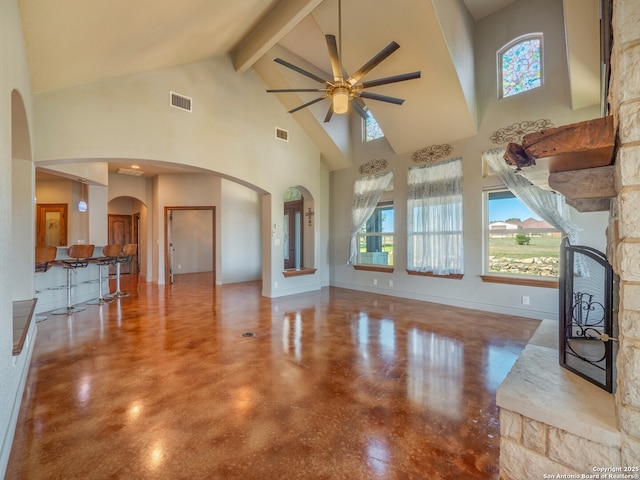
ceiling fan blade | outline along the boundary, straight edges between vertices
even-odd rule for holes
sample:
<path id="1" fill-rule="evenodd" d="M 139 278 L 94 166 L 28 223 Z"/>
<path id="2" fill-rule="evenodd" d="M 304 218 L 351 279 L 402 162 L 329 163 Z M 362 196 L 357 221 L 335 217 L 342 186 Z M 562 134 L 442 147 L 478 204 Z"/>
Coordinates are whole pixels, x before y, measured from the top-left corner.
<path id="1" fill-rule="evenodd" d="M 324 123 L 328 123 L 331 119 L 333 115 L 334 111 L 333 106 L 333 102 L 331 102 L 328 110 L 324 120 Z"/>
<path id="2" fill-rule="evenodd" d="M 363 98 L 391 103 L 401 105 L 404 103 L 404 99 L 382 95 L 370 92 L 360 92 L 359 96 Z"/>
<path id="3" fill-rule="evenodd" d="M 334 83 L 343 83 L 342 68 L 339 55 L 336 39 L 335 35 L 325 35 L 332 70 L 334 79 Z"/>
<path id="4" fill-rule="evenodd" d="M 348 82 L 352 85 L 354 85 L 365 75 L 394 52 L 401 46 L 394 41 L 393 41 L 372 58 L 350 77 L 349 76 Z"/>
<path id="5" fill-rule="evenodd" d="M 352 102 L 355 111 L 365 120 L 368 118 L 367 108 L 364 102 L 361 98 L 357 97 L 353 97 Z"/>
<path id="6" fill-rule="evenodd" d="M 292 64 L 280 58 L 276 58 L 274 61 L 301 74 L 318 82 L 323 83 L 329 85 L 332 83 L 331 82 L 316 75 L 303 69 Z"/>
<path id="7" fill-rule="evenodd" d="M 362 82 L 362 88 L 367 88 L 394 83 L 400 82 L 408 80 L 420 78 L 422 73 L 419 71 L 398 75 L 387 77 L 369 81 Z"/>
<path id="8" fill-rule="evenodd" d="M 281 93 L 300 92 L 324 92 L 327 90 L 320 88 L 316 89 L 269 89 L 265 91 L 268 93 Z"/>
<path id="9" fill-rule="evenodd" d="M 326 94 L 325 96 L 320 97 L 304 104 L 293 109 L 289 111 L 287 112 L 289 113 L 293 113 L 298 111 L 309 106 L 318 102 L 326 98 Z"/>

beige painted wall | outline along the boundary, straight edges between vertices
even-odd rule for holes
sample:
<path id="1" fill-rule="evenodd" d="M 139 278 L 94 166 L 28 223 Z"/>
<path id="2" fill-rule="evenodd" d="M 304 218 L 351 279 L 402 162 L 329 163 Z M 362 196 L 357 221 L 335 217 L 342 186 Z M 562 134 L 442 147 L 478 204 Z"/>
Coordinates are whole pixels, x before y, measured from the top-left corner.
<path id="1" fill-rule="evenodd" d="M 157 71 L 148 72 L 36 95 L 37 141 L 37 161 L 48 166 L 62 159 L 93 159 L 120 158 L 161 161 L 195 166 L 242 184 L 262 194 L 273 192 L 271 208 L 260 221 L 269 226 L 282 212 L 282 194 L 289 185 L 304 185 L 317 202 L 328 195 L 326 182 L 323 187 L 322 178 L 328 174 L 322 166 L 319 151 L 298 125 L 273 96 L 265 95 L 263 84 L 253 71 L 237 76 L 226 56 L 205 61 Z M 326 251 L 315 250 L 315 263 L 320 272 L 307 278 L 286 279 L 287 288 L 275 292 L 273 280 L 282 276 L 282 253 L 280 248 L 263 248 L 263 258 L 273 256 L 264 284 L 266 295 L 276 295 L 297 290 L 315 289 L 328 282 Z M 164 197 L 171 194 L 163 188 L 164 180 L 158 179 L 145 194 L 152 206 L 152 234 L 149 239 L 154 282 L 164 279 L 164 225 L 162 209 L 167 203 Z M 193 98 L 193 113 L 188 113 L 168 106 L 168 94 L 171 89 Z M 289 142 L 284 142 L 275 138 L 275 126 L 289 130 Z M 316 229 L 316 236 L 329 235 Z M 55 131 L 45 127 L 56 124 Z M 184 200 L 190 202 L 194 191 Z"/>
<path id="2" fill-rule="evenodd" d="M 261 231 L 261 221 L 260 196 L 257 192 L 231 181 L 221 180 L 221 207 L 217 213 L 220 217 L 220 235 L 221 243 L 220 248 L 223 253 L 220 259 L 220 276 L 216 281 L 222 284 L 246 281 L 257 280 L 261 278 L 262 261 L 262 252 L 260 239 Z"/>
<path id="3" fill-rule="evenodd" d="M 19 96 L 25 106 L 20 113 L 21 119 L 16 122 L 14 134 L 20 133 L 20 137 L 28 143 L 33 137 L 33 112 L 30 88 L 30 79 L 21 27 L 20 16 L 16 0 L 0 1 L 0 172 L 0 222 L 5 225 L 14 225 L 13 215 L 22 215 L 25 227 L 16 232 L 9 228 L 0 229 L 0 271 L 5 272 L 0 278 L 0 406 L 0 461 L 0 475 L 5 470 L 9 455 L 31 351 L 28 347 L 17 357 L 12 356 L 13 333 L 12 302 L 15 296 L 32 295 L 34 287 L 33 276 L 24 277 L 19 291 L 14 289 L 14 276 L 6 273 L 18 268 L 21 272 L 33 271 L 33 249 L 14 249 L 13 244 L 33 245 L 33 209 L 14 206 L 12 202 L 28 198 L 31 205 L 34 194 L 33 173 L 27 174 L 27 168 L 20 167 L 13 182 L 12 137 L 12 97 Z M 19 161 L 31 161 L 24 158 L 32 148 L 16 148 Z M 29 342 L 31 347 L 35 339 L 35 327 L 29 331 Z M 14 189 L 25 192 L 14 196 Z"/>

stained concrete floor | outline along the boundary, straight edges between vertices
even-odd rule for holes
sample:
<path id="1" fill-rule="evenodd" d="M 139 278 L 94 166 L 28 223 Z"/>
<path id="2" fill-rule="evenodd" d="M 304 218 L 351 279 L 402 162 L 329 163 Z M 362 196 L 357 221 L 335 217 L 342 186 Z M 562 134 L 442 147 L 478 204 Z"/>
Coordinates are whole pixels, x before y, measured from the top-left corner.
<path id="1" fill-rule="evenodd" d="M 38 333 L 7 472 L 7 479 L 498 479 L 499 460 L 499 424 L 494 392 L 537 326 L 538 321 L 336 288 L 275 299 L 261 298 L 259 281 L 214 287 L 208 274 L 177 276 L 174 286 L 149 285 L 131 275 L 122 284 L 132 295 L 103 306 L 87 306 L 86 312 L 51 317 L 37 324 Z"/>

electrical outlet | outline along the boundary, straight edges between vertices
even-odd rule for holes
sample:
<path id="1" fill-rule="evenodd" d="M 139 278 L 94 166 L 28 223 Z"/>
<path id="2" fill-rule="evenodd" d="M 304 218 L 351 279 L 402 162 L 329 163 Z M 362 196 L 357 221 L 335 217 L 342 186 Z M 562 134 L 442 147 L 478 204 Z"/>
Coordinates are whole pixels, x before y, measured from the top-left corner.
<path id="1" fill-rule="evenodd" d="M 388 283 L 389 287 L 392 288 L 393 288 L 394 285 L 394 281 L 393 280 L 389 280 Z"/>
<path id="2" fill-rule="evenodd" d="M 279 284 L 278 285 L 278 281 L 274 281 L 274 289 L 277 289 Z"/>
<path id="3" fill-rule="evenodd" d="M 522 298 L 521 300 L 523 305 L 530 305 L 530 297 L 528 296 L 522 296 Z"/>
<path id="4" fill-rule="evenodd" d="M 377 280 L 375 277 L 373 280 L 373 284 L 374 286 L 378 284 Z"/>

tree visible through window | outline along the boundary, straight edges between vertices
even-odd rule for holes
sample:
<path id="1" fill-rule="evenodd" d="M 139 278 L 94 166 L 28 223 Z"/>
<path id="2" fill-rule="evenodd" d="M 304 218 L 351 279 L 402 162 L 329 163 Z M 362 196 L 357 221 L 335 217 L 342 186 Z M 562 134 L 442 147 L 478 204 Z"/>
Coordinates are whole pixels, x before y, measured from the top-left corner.
<path id="1" fill-rule="evenodd" d="M 559 259 L 559 251 L 562 233 L 536 215 L 509 190 L 490 192 L 486 195 L 487 201 L 488 222 L 485 226 L 488 251 L 488 258 L 487 273 L 494 274 L 524 275 L 554 277 L 558 277 Z"/>
<path id="2" fill-rule="evenodd" d="M 542 34 L 535 34 L 521 37 L 510 43 L 498 52 L 498 59 L 500 67 L 500 97 L 506 97 L 510 96 L 542 86 Z"/>

